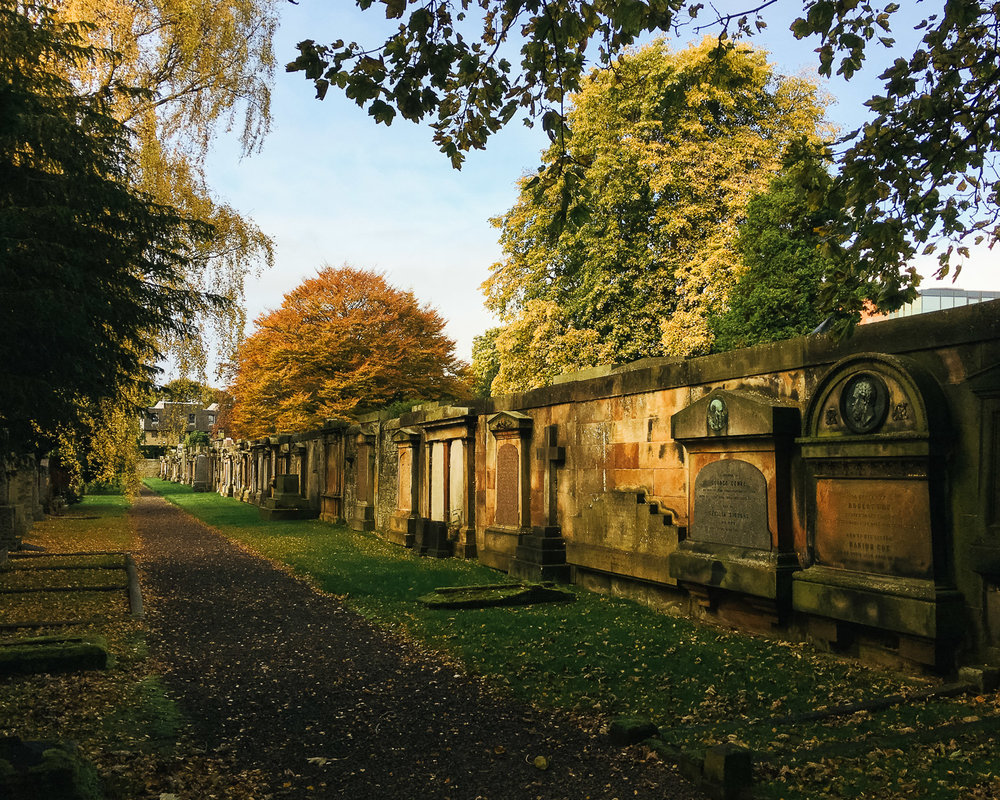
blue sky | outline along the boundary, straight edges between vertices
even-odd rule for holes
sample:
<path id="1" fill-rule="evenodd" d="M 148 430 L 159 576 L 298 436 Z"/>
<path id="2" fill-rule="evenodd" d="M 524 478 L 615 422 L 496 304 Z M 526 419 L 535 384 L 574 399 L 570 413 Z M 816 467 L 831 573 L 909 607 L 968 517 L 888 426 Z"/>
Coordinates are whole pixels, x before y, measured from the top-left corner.
<path id="1" fill-rule="evenodd" d="M 374 45 L 387 26 L 376 10 L 362 13 L 348 0 L 303 0 L 297 5 L 285 4 L 275 46 L 278 63 L 272 100 L 273 128 L 260 153 L 241 159 L 233 136 L 221 136 L 208 162 L 208 178 L 219 197 L 251 217 L 276 241 L 276 265 L 247 284 L 248 319 L 280 305 L 283 295 L 325 264 L 373 268 L 385 273 L 389 281 L 433 305 L 448 322 L 447 333 L 456 340 L 458 356 L 470 359 L 472 338 L 496 322 L 483 307 L 479 286 L 500 256 L 497 233 L 488 221 L 515 203 L 517 178 L 535 168 L 546 140 L 540 128 L 528 129 L 516 121 L 490 140 L 487 151 L 471 153 L 460 172 L 434 146 L 429 128 L 399 121 L 388 127 L 377 124 L 352 102 L 332 90 L 321 103 L 301 73 L 285 74 L 283 65 L 298 55 L 294 44 L 307 37 L 326 43 L 338 38 Z M 875 77 L 892 56 L 911 53 L 916 34 L 897 24 L 898 53 L 885 53 L 876 45 L 865 73 L 847 82 L 835 78 L 824 86 L 837 100 L 829 116 L 846 131 L 864 121 L 864 102 L 879 88 Z M 771 52 L 772 60 L 783 73 L 815 72 L 814 41 L 796 42 L 788 31 L 797 4 L 782 3 L 776 13 L 767 12 L 768 30 L 753 41 Z M 995 254 L 976 253 L 956 284 L 965 288 L 1000 289 L 1000 272 Z"/>

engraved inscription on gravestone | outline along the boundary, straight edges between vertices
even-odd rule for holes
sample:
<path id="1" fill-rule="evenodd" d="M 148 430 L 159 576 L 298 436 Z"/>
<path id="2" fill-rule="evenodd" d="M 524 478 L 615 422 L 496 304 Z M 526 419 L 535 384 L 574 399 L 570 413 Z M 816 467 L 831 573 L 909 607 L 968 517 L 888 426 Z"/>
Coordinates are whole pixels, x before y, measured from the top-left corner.
<path id="1" fill-rule="evenodd" d="M 765 476 L 754 465 L 741 460 L 729 459 L 710 463 L 699 472 L 695 481 L 692 535 L 693 540 L 765 550 L 771 550 L 771 537 L 767 522 L 767 489 Z"/>
<path id="2" fill-rule="evenodd" d="M 411 501 L 411 451 L 408 447 L 399 451 L 398 460 L 398 509 L 401 511 L 410 511 Z"/>
<path id="3" fill-rule="evenodd" d="M 430 516 L 433 521 L 446 521 L 444 504 L 445 494 L 444 486 L 445 470 L 445 443 L 439 441 L 432 444 L 431 455 L 431 474 L 430 478 L 431 498 Z"/>
<path id="4" fill-rule="evenodd" d="M 465 489 L 464 476 L 464 449 L 461 440 L 454 440 L 451 445 L 450 451 L 449 490 L 449 502 L 450 506 L 448 520 L 451 525 L 462 525 L 464 520 Z"/>
<path id="5" fill-rule="evenodd" d="M 358 501 L 366 504 L 369 492 L 369 451 L 367 446 L 359 446 L 356 461 L 356 485 Z"/>
<path id="6" fill-rule="evenodd" d="M 860 571 L 909 577 L 930 577 L 932 568 L 929 496 L 925 486 L 918 481 L 853 479 L 847 480 L 818 479 L 817 483 L 815 543 L 817 561 L 825 565 Z"/>
<path id="7" fill-rule="evenodd" d="M 519 524 L 519 459 L 518 447 L 511 443 L 501 444 L 497 451 L 496 494 L 496 511 L 495 522 L 499 525 L 515 527 Z"/>

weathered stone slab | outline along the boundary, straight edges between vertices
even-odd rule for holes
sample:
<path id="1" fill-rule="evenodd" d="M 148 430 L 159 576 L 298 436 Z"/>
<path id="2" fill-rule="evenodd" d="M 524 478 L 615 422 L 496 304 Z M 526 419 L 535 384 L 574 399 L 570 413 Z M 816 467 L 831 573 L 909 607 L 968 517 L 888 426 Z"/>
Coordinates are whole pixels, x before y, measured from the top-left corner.
<path id="1" fill-rule="evenodd" d="M 431 495 L 430 514 L 432 520 L 445 521 L 444 511 L 445 446 L 444 442 L 434 442 L 431 447 L 431 472 L 430 481 Z"/>
<path id="2" fill-rule="evenodd" d="M 627 747 L 659 735 L 659 729 L 653 722 L 646 718 L 638 717 L 621 717 L 612 721 L 608 732 L 611 743 L 616 746 Z"/>
<path id="3" fill-rule="evenodd" d="M 575 596 L 569 592 L 555 588 L 549 583 L 531 584 L 509 584 L 438 588 L 431 593 L 418 598 L 419 602 L 430 608 L 479 608 L 503 606 L 516 606 L 550 602 L 575 602 Z"/>
<path id="4" fill-rule="evenodd" d="M 771 537 L 767 523 L 767 484 L 763 473 L 750 463 L 737 459 L 725 459 L 708 464 L 698 474 L 695 481 L 692 538 L 699 541 L 767 550 L 771 549 Z"/>
<path id="5" fill-rule="evenodd" d="M 412 485 L 411 480 L 412 458 L 412 453 L 410 448 L 400 448 L 398 456 L 398 489 L 397 508 L 401 511 L 411 511 L 411 503 Z"/>
<path id="6" fill-rule="evenodd" d="M 515 527 L 519 524 L 519 485 L 520 481 L 519 456 L 517 446 L 509 442 L 499 445 L 497 452 L 496 525 Z"/>
<path id="7" fill-rule="evenodd" d="M 963 633 L 959 594 L 954 590 L 946 565 L 934 561 L 951 548 L 942 510 L 947 486 L 940 471 L 944 464 L 948 409 L 936 380 L 917 363 L 900 357 L 877 354 L 856 354 L 841 360 L 820 380 L 808 409 L 805 436 L 799 440 L 808 475 L 806 500 L 812 565 L 795 576 L 792 604 L 797 611 L 846 623 L 855 636 L 869 628 L 901 634 L 898 650 L 911 658 L 945 668 L 940 658 Z"/>
<path id="8" fill-rule="evenodd" d="M 450 444 L 449 485 L 449 506 L 447 519 L 450 525 L 460 525 L 464 524 L 466 501 L 465 493 L 464 450 L 461 440 L 455 440 Z"/>
<path id="9" fill-rule="evenodd" d="M 925 482 L 890 480 L 843 480 L 821 479 L 816 482 L 816 501 L 815 542 L 817 563 L 866 572 L 909 577 L 932 577 L 932 563 L 929 496 Z"/>
<path id="10" fill-rule="evenodd" d="M 103 641 L 93 638 L 34 637 L 6 642 L 0 647 L 0 675 L 12 675 L 42 673 L 55 673 L 87 670 L 106 669 L 108 662 L 107 648 Z"/>

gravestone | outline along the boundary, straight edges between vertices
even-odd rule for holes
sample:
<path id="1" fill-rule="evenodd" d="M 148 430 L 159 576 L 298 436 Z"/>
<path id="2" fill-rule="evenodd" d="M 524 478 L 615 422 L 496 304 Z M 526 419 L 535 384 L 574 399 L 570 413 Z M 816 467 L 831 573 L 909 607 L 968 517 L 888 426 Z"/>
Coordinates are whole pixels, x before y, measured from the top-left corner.
<path id="1" fill-rule="evenodd" d="M 544 526 L 534 526 L 530 532 L 519 533 L 516 555 L 510 561 L 509 574 L 521 580 L 530 581 L 553 581 L 571 583 L 572 570 L 567 561 L 567 548 L 558 521 L 557 492 L 557 470 L 564 465 L 566 456 L 565 447 L 558 445 L 558 425 L 548 425 L 545 430 L 544 445 L 535 452 L 538 457 L 546 466 L 545 482 L 547 489 L 545 496 L 546 513 Z"/>
<path id="2" fill-rule="evenodd" d="M 318 512 L 310 508 L 299 492 L 299 475 L 295 473 L 277 475 L 274 479 L 274 490 L 272 496 L 264 500 L 260 507 L 260 514 L 263 519 L 271 520 L 309 519 L 318 516 Z"/>
<path id="3" fill-rule="evenodd" d="M 690 525 L 687 536 L 669 556 L 669 573 L 705 607 L 716 611 L 720 600 L 738 596 L 757 618 L 773 623 L 787 617 L 791 595 L 791 575 L 798 567 L 791 521 L 790 463 L 794 439 L 800 433 L 799 408 L 758 393 L 716 389 L 672 417 L 672 436 L 687 450 Z"/>
<path id="4" fill-rule="evenodd" d="M 749 462 L 736 459 L 727 459 L 707 464 L 698 474 L 695 481 L 692 528 L 697 531 L 700 539 L 707 542 L 766 550 L 771 549 L 771 537 L 767 522 L 767 481 L 762 472 Z"/>
<path id="5" fill-rule="evenodd" d="M 450 527 L 462 527 L 465 522 L 466 507 L 465 500 L 465 450 L 462 440 L 458 440 L 450 442 L 449 487 L 449 507 L 447 511 L 447 519 Z"/>
<path id="6" fill-rule="evenodd" d="M 422 554 L 441 558 L 453 556 L 472 558 L 476 556 L 475 504 L 474 447 L 477 418 L 471 408 L 444 405 L 427 409 L 419 425 L 423 443 L 424 463 L 420 472 L 422 513 L 415 545 Z"/>
<path id="7" fill-rule="evenodd" d="M 930 374 L 908 359 L 875 354 L 859 354 L 839 361 L 820 381 L 807 410 L 805 436 L 799 440 L 807 475 L 807 522 L 810 565 L 794 579 L 793 603 L 796 611 L 809 615 L 814 635 L 841 646 L 872 633 L 895 638 L 902 657 L 943 667 L 961 633 L 961 597 L 954 588 L 945 555 L 950 549 L 947 539 L 945 454 L 948 436 L 946 406 L 939 386 Z"/>
<path id="8" fill-rule="evenodd" d="M 531 448 L 533 421 L 531 417 L 520 412 L 502 411 L 487 419 L 486 468 L 483 476 L 485 489 L 485 507 L 488 523 L 483 532 L 482 548 L 478 553 L 479 560 L 492 567 L 504 571 L 509 571 L 511 560 L 515 557 L 521 534 L 531 534 Z"/>
<path id="9" fill-rule="evenodd" d="M 211 459 L 207 453 L 199 452 L 194 455 L 194 463 L 192 483 L 192 492 L 206 492 L 211 490 Z"/>
<path id="10" fill-rule="evenodd" d="M 516 527 L 519 521 L 520 458 L 517 447 L 511 443 L 500 444 L 497 450 L 496 485 L 496 508 L 495 521 L 497 525 Z"/>
<path id="11" fill-rule="evenodd" d="M 330 418 L 325 420 L 320 430 L 322 438 L 322 455 L 319 461 L 319 485 L 321 489 L 319 496 L 320 518 L 328 522 L 345 523 L 345 509 L 344 486 L 347 440 L 347 432 L 350 426 L 347 420 Z"/>
<path id="12" fill-rule="evenodd" d="M 400 449 L 398 456 L 398 476 L 397 509 L 401 512 L 409 512 L 411 509 L 411 495 L 412 481 L 411 472 L 413 455 L 410 448 Z"/>
<path id="13" fill-rule="evenodd" d="M 397 509 L 390 517 L 388 535 L 391 541 L 409 548 L 414 547 L 421 524 L 419 509 L 420 496 L 419 461 L 421 435 L 418 429 L 404 427 L 396 431 L 391 437 L 397 446 Z"/>
<path id="14" fill-rule="evenodd" d="M 430 485 L 431 489 L 430 508 L 430 519 L 437 521 L 446 521 L 445 511 L 446 489 L 446 483 L 445 478 L 447 470 L 445 442 L 438 441 L 431 444 L 430 451 L 431 475 Z"/>

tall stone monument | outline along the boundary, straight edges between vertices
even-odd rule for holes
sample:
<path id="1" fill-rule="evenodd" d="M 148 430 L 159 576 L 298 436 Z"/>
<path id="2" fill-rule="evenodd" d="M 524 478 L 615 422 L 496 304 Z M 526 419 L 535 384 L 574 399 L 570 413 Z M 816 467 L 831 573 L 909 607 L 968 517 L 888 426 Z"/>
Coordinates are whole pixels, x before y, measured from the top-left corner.
<path id="1" fill-rule="evenodd" d="M 795 436 L 800 432 L 799 408 L 756 393 L 716 389 L 672 417 L 672 437 L 683 444 L 687 453 L 690 520 L 689 534 L 669 557 L 670 574 L 708 608 L 715 609 L 721 600 L 736 599 L 754 609 L 756 614 L 772 622 L 782 621 L 791 602 L 791 575 L 798 567 L 791 523 L 791 458 Z"/>
<path id="2" fill-rule="evenodd" d="M 809 567 L 794 577 L 793 608 L 813 617 L 813 634 L 843 647 L 874 632 L 897 643 L 900 655 L 908 659 L 942 667 L 961 635 L 961 597 L 953 586 L 946 514 L 948 423 L 944 398 L 933 376 L 906 358 L 861 353 L 841 360 L 821 379 L 808 407 L 804 435 L 799 441 L 806 468 Z"/>

